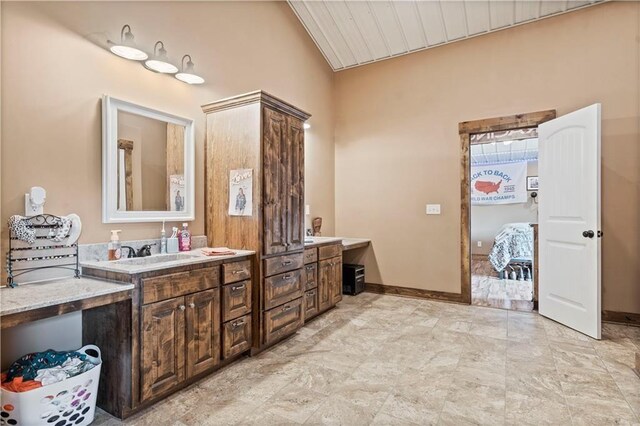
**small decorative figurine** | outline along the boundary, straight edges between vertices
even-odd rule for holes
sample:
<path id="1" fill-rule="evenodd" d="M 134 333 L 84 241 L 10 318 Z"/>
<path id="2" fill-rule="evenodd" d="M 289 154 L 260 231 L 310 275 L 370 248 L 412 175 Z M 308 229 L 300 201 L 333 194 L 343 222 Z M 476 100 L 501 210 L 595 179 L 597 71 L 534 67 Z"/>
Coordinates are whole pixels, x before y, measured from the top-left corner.
<path id="1" fill-rule="evenodd" d="M 313 232 L 313 236 L 321 236 L 322 217 L 317 217 L 315 218 L 314 218 L 312 222 Z"/>

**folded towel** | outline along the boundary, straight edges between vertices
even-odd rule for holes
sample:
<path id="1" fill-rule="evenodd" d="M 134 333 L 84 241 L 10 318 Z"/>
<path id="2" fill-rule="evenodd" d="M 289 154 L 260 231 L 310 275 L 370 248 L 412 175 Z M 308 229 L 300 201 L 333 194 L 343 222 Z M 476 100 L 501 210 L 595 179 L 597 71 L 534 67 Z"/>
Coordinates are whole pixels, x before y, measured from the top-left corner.
<path id="1" fill-rule="evenodd" d="M 201 251 L 203 255 L 208 256 L 215 256 L 234 255 L 237 253 L 236 252 L 229 249 L 230 248 L 224 247 L 210 248 L 206 247 L 208 248 L 203 248 Z"/>
<path id="2" fill-rule="evenodd" d="M 8 225 L 10 231 L 14 238 L 16 238 L 29 244 L 34 244 L 36 240 L 36 233 L 35 229 L 31 228 L 31 223 L 28 218 L 18 215 L 14 215 L 9 218 Z"/>

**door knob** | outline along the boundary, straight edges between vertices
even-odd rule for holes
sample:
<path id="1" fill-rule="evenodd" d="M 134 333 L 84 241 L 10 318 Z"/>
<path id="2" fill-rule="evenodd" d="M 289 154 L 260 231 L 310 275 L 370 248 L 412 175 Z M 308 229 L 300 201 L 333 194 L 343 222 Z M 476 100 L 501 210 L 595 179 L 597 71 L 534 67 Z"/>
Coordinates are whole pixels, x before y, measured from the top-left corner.
<path id="1" fill-rule="evenodd" d="M 593 238 L 595 235 L 594 231 L 590 230 L 586 231 L 585 231 L 582 233 L 583 237 L 588 238 Z"/>

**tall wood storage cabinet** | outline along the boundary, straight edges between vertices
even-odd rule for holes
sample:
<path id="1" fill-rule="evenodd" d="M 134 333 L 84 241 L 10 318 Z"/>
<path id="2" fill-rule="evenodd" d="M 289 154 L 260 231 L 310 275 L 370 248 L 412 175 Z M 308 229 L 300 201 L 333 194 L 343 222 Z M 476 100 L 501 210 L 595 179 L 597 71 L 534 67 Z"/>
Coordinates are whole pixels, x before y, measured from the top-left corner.
<path id="1" fill-rule="evenodd" d="M 207 115 L 205 182 L 206 186 L 206 231 L 209 245 L 256 251 L 253 290 L 253 349 L 254 353 L 293 333 L 304 323 L 303 303 L 304 197 L 304 123 L 311 115 L 261 90 L 203 105 L 203 110 Z M 234 195 L 230 197 L 231 173 L 241 170 L 246 174 L 251 171 L 251 199 L 247 198 L 244 216 L 237 215 Z"/>

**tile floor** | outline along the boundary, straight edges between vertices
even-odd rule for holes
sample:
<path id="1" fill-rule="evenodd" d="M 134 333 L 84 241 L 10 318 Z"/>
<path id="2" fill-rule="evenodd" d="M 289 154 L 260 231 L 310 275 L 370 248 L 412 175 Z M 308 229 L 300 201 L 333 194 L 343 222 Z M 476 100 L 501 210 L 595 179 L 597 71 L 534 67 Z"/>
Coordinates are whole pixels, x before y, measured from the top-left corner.
<path id="1" fill-rule="evenodd" d="M 480 275 L 472 275 L 471 284 L 472 303 L 473 305 L 530 312 L 534 310 L 533 295 L 533 281 L 521 280 L 501 279 L 496 277 Z"/>
<path id="2" fill-rule="evenodd" d="M 640 328 L 604 324 L 602 341 L 596 341 L 535 314 L 363 293 L 357 297 L 346 297 L 337 308 L 305 326 L 292 338 L 256 357 L 244 359 L 208 377 L 128 420 L 127 425 L 284 425 L 288 424 L 399 425 L 424 424 L 462 425 L 469 424 L 595 424 L 640 424 L 640 380 L 632 370 L 634 352 L 640 350 Z M 100 412 L 94 424 L 104 426 L 122 423 Z"/>

